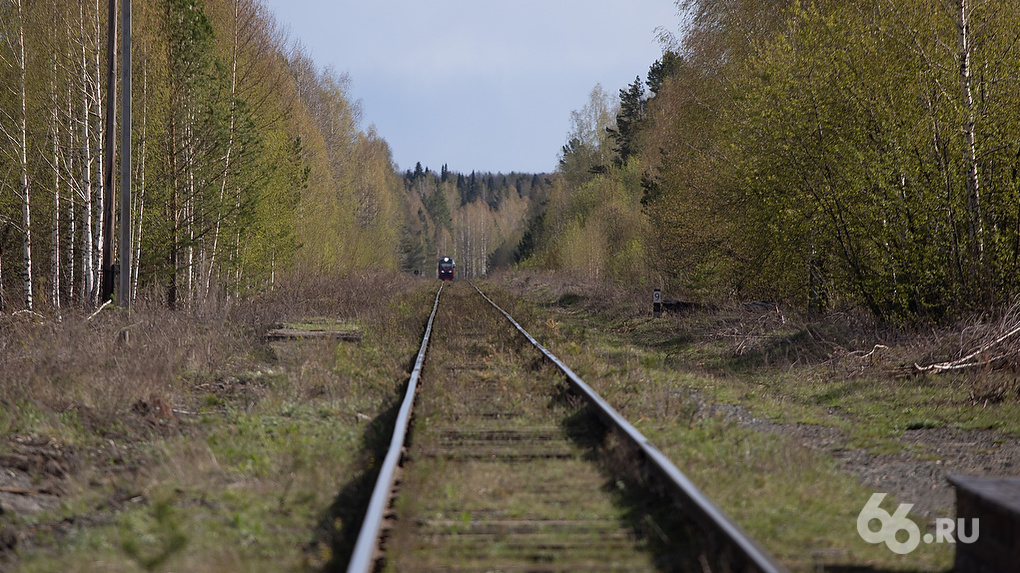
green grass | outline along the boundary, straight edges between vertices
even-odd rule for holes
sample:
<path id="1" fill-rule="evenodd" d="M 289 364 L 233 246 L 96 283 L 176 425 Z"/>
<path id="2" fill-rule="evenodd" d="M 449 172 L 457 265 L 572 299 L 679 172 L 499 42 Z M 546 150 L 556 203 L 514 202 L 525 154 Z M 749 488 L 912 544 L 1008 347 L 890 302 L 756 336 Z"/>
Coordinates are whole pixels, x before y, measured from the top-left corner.
<path id="1" fill-rule="evenodd" d="M 906 429 L 946 427 L 963 430 L 990 429 L 1020 437 L 1020 399 L 1004 399 L 986 390 L 993 398 L 987 402 L 981 399 L 983 387 L 997 388 L 1010 380 L 995 381 L 996 375 L 978 372 L 974 375 L 900 375 L 891 364 L 881 368 L 852 369 L 849 364 L 822 358 L 816 348 L 798 349 L 797 345 L 806 346 L 805 329 L 769 333 L 774 353 L 770 359 L 764 349 L 737 355 L 733 344 L 712 335 L 708 326 L 697 324 L 699 316 L 691 319 L 695 324 L 682 326 L 685 331 L 678 333 L 677 321 L 669 318 L 658 321 L 644 318 L 618 319 L 572 313 L 554 313 L 557 329 L 539 322 L 537 330 L 566 355 L 592 354 L 611 363 L 692 374 L 684 379 L 684 386 L 710 394 L 713 400 L 748 407 L 754 415 L 780 423 L 809 423 L 836 427 L 848 433 L 855 447 L 877 446 L 884 449 Z"/>
<path id="2" fill-rule="evenodd" d="M 911 555 L 902 557 L 893 554 L 884 547 L 866 544 L 856 533 L 856 518 L 872 492 L 859 484 L 854 477 L 842 472 L 833 458 L 807 450 L 776 434 L 766 434 L 738 427 L 732 422 L 711 417 L 686 427 L 675 425 L 638 424 L 639 429 L 656 444 L 697 484 L 731 516 L 791 568 L 812 570 L 817 565 L 838 563 L 921 570 L 945 570 L 952 562 L 952 547 L 938 545 L 922 546 Z"/>
<path id="3" fill-rule="evenodd" d="M 620 310 L 609 303 L 560 305 L 565 296 L 555 288 L 529 292 L 533 305 L 511 311 L 527 328 L 644 433 L 720 506 L 792 569 L 808 571 L 835 564 L 896 570 L 944 571 L 952 567 L 952 546 L 923 544 L 909 556 L 898 556 L 882 545 L 869 545 L 856 534 L 856 518 L 872 493 L 825 452 L 807 449 L 781 434 L 755 431 L 722 416 L 705 417 L 705 404 L 736 405 L 753 416 L 781 424 L 812 424 L 836 428 L 846 439 L 845 448 L 864 448 L 874 454 L 905 453 L 931 460 L 931 453 L 900 439 L 906 430 L 947 427 L 961 430 L 992 427 L 1007 434 L 1020 435 L 1020 410 L 1015 399 L 977 407 L 970 398 L 974 382 L 965 378 L 895 377 L 888 367 L 859 369 L 856 364 L 831 360 L 815 341 L 820 332 L 787 325 L 757 332 L 756 347 L 739 349 L 747 334 L 734 335 L 725 312 L 696 312 L 683 319 L 668 317 L 657 320 Z M 888 500 L 890 511 L 899 501 Z"/>

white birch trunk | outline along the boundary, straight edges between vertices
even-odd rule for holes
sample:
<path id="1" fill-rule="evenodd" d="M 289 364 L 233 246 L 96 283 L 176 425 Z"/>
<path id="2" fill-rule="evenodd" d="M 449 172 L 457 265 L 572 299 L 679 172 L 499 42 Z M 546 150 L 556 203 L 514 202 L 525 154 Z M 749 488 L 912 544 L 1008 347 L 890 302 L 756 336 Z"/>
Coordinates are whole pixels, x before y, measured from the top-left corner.
<path id="1" fill-rule="evenodd" d="M 82 202 L 82 250 L 81 254 L 82 268 L 82 282 L 81 295 L 82 305 L 87 308 L 93 305 L 92 299 L 95 292 L 95 280 L 93 262 L 92 176 L 92 165 L 90 117 L 91 113 L 89 86 L 89 67 L 87 47 L 87 35 L 85 30 L 86 16 L 84 2 L 81 6 L 81 78 L 82 86 L 81 147 L 83 155 L 82 160 L 82 187 L 80 191 Z"/>
<path id="2" fill-rule="evenodd" d="M 101 288 L 102 256 L 105 237 L 103 236 L 104 204 L 106 190 L 103 178 L 105 158 L 102 151 L 105 147 L 105 129 L 103 129 L 103 101 L 102 86 L 103 70 L 101 59 L 102 47 L 102 33 L 100 15 L 102 13 L 100 0 L 96 0 L 94 24 L 95 39 L 94 78 L 92 85 L 93 96 L 92 101 L 96 122 L 98 136 L 97 141 L 97 159 L 98 163 L 95 201 L 93 205 L 95 210 L 94 217 L 94 233 L 92 258 L 94 292 L 90 293 L 91 304 L 98 304 Z"/>
<path id="3" fill-rule="evenodd" d="M 481 276 L 484 277 L 487 273 L 488 238 L 488 212 L 483 210 L 481 246 L 481 253 L 482 257 L 481 264 Z"/>
<path id="4" fill-rule="evenodd" d="M 966 118 L 964 127 L 966 176 L 968 197 L 969 225 L 969 234 L 979 262 L 983 261 L 984 251 L 983 239 L 984 235 L 981 208 L 978 166 L 976 147 L 976 117 L 972 91 L 971 54 L 969 18 L 971 9 L 968 0 L 957 0 L 958 13 L 959 67 L 963 105 Z"/>
<path id="5" fill-rule="evenodd" d="M 31 202 L 28 174 L 27 151 L 27 94 L 26 83 L 27 79 L 24 36 L 24 16 L 21 0 L 16 0 L 18 16 L 18 31 L 19 103 L 20 113 L 18 129 L 19 135 L 20 190 L 22 202 L 23 247 L 23 257 L 24 267 L 22 276 L 26 309 L 33 310 L 32 247 Z"/>
<path id="6" fill-rule="evenodd" d="M 60 275 L 61 269 L 60 260 L 60 234 L 61 212 L 60 198 L 61 184 L 59 146 L 60 133 L 59 124 L 59 114 L 54 104 L 51 115 L 52 127 L 52 164 L 54 172 L 54 193 L 51 268 L 51 293 L 50 302 L 53 307 L 59 309 L 61 305 L 60 290 L 61 286 Z M 51 82 L 51 92 L 55 103 L 57 99 L 55 85 Z M 55 78 L 57 73 L 57 65 L 56 58 L 54 58 L 53 71 Z"/>
<path id="7" fill-rule="evenodd" d="M 185 209 L 185 214 L 188 236 L 187 259 L 187 295 L 189 304 L 194 301 L 194 289 L 195 285 L 194 274 L 194 250 L 195 230 L 194 226 L 195 220 L 195 206 L 194 151 L 194 139 L 193 126 L 194 118 L 189 110 L 186 131 L 186 143 L 187 195 Z"/>
<path id="8" fill-rule="evenodd" d="M 222 178 L 214 232 L 205 283 L 203 297 L 208 298 L 211 287 L 211 280 L 214 270 L 219 240 L 222 217 L 221 212 L 226 190 L 234 139 L 235 121 L 236 74 L 237 68 L 238 24 L 238 0 L 233 0 L 234 16 L 231 74 L 231 98 L 228 147 L 225 156 L 223 174 Z"/>
<path id="9" fill-rule="evenodd" d="M 68 253 L 67 261 L 68 269 L 68 278 L 67 287 L 69 298 L 74 299 L 76 271 L 76 258 L 75 254 L 76 244 L 76 215 L 73 189 L 75 184 L 72 178 L 68 179 L 70 187 L 69 193 L 69 200 L 67 205 L 68 225 L 68 235 L 67 239 Z M 68 142 L 67 149 L 71 151 L 67 154 L 69 158 L 65 167 L 67 173 L 71 174 L 75 173 L 75 163 L 76 155 L 73 151 L 76 147 L 76 134 L 72 120 L 74 100 L 71 82 L 67 81 L 67 114 L 66 118 L 68 122 L 67 136 Z M 70 36 L 70 26 L 68 26 L 68 36 Z M 72 59 L 69 52 L 68 59 Z"/>
<path id="10" fill-rule="evenodd" d="M 143 100 L 142 113 L 142 130 L 139 168 L 140 172 L 139 191 L 137 199 L 137 206 L 134 210 L 137 221 L 136 232 L 133 239 L 135 247 L 135 255 L 133 261 L 131 296 L 131 300 L 133 304 L 137 296 L 137 289 L 140 269 L 141 251 L 141 242 L 143 230 L 145 199 L 147 136 L 147 61 L 143 59 L 143 75 L 142 96 Z"/>

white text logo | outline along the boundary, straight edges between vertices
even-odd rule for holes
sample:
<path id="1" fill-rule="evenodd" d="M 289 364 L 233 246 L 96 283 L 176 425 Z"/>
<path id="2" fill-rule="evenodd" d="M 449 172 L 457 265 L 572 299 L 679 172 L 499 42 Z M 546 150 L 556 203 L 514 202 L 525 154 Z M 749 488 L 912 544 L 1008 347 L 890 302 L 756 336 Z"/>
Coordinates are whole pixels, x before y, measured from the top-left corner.
<path id="1" fill-rule="evenodd" d="M 927 533 L 922 538 L 918 526 L 907 515 L 914 504 L 900 504 L 893 514 L 881 508 L 880 504 L 887 494 L 883 493 L 873 494 L 858 516 L 857 523 L 858 533 L 865 542 L 876 544 L 884 542 L 890 550 L 898 554 L 907 554 L 915 550 L 922 539 L 926 543 L 956 543 L 953 534 L 955 528 L 959 542 L 972 543 L 978 539 L 979 531 L 978 519 L 972 519 L 969 531 L 965 531 L 965 519 L 961 518 L 956 521 L 950 518 L 936 518 L 935 523 L 935 534 Z M 881 524 L 877 532 L 871 528 L 871 523 L 877 520 Z M 901 531 L 905 532 L 906 539 L 901 541 L 903 536 L 898 535 Z"/>

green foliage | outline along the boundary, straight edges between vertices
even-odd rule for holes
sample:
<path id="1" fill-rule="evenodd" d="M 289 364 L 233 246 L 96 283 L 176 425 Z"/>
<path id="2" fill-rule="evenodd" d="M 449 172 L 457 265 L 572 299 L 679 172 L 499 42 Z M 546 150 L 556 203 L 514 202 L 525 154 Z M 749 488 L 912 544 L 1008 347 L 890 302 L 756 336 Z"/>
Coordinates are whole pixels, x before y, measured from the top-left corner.
<path id="1" fill-rule="evenodd" d="M 165 41 L 172 73 L 174 73 L 191 87 L 199 85 L 198 77 L 211 63 L 211 52 L 214 33 L 212 24 L 204 9 L 203 0 L 166 0 Z"/>
<path id="2" fill-rule="evenodd" d="M 676 52 L 668 48 L 663 54 L 663 57 L 652 64 L 648 72 L 647 85 L 653 97 L 658 94 L 664 82 L 678 74 L 682 67 L 682 63 L 681 56 Z"/>
<path id="3" fill-rule="evenodd" d="M 645 262 L 647 221 L 642 212 L 642 169 L 640 160 L 634 156 L 644 124 L 645 103 L 643 87 L 639 77 L 627 91 L 621 90 L 622 106 L 618 106 L 598 85 L 591 91 L 587 105 L 571 114 L 572 128 L 567 145 L 563 147 L 558 172 L 541 215 L 530 218 L 531 222 L 515 251 L 515 259 L 524 266 L 542 266 L 562 269 L 589 279 L 631 282 L 642 282 L 648 276 Z"/>
<path id="4" fill-rule="evenodd" d="M 181 520 L 176 514 L 175 508 L 168 501 L 159 501 L 154 504 L 151 515 L 128 514 L 122 519 L 121 534 L 121 547 L 126 555 L 146 571 L 155 571 L 159 569 L 176 554 L 180 553 L 188 545 L 188 536 L 182 531 Z"/>
<path id="5" fill-rule="evenodd" d="M 453 224 L 449 206 L 448 205 L 445 192 L 437 188 L 432 194 L 425 198 L 424 203 L 432 219 L 452 233 L 453 228 Z"/>
<path id="6" fill-rule="evenodd" d="M 977 253 L 980 237 L 967 233 L 973 213 L 968 205 L 964 140 L 950 134 L 966 124 L 957 92 L 945 93 L 945 86 L 960 84 L 953 50 L 940 50 L 939 45 L 953 45 L 956 30 L 946 14 L 921 10 L 919 6 L 877 7 L 871 11 L 834 7 L 824 11 L 815 5 L 790 10 L 786 27 L 778 30 L 749 57 L 738 87 L 743 96 L 734 106 L 735 129 L 740 135 L 738 173 L 757 213 L 768 213 L 774 224 L 764 231 L 787 268 L 807 269 L 823 276 L 829 290 L 864 302 L 876 315 L 893 319 L 943 316 L 947 311 L 1009 298 L 1008 269 Z M 990 222 L 1012 219 L 1011 210 L 997 210 L 987 203 L 981 215 L 996 231 L 994 243 L 1010 242 L 1013 230 Z M 1014 131 L 1016 121 L 985 116 L 979 124 L 979 133 Z M 992 197 L 1013 194 L 1007 185 L 988 188 Z M 980 58 L 992 45 L 978 43 L 973 56 Z M 781 294 L 804 299 L 804 286 Z M 984 174 L 994 152 L 977 167 Z M 923 43 L 917 33 L 936 40 Z M 856 41 L 846 44 L 847 31 Z"/>
<path id="7" fill-rule="evenodd" d="M 532 262 L 602 276 L 631 277 L 644 267 L 671 289 L 699 297 L 783 299 L 820 311 L 839 304 L 861 304 L 883 319 L 894 321 L 931 320 L 1011 300 L 1016 292 L 1020 249 L 1016 136 L 1020 134 L 1017 49 L 1007 23 L 1020 16 L 1017 4 L 980 1 L 965 3 L 969 25 L 962 28 L 959 9 L 925 0 L 867 4 L 685 0 L 677 4 L 690 18 L 683 42 L 669 49 L 648 71 L 649 100 L 645 99 L 640 79 L 622 90 L 610 147 L 601 138 L 614 106 L 597 87 L 584 108 L 574 114 L 559 168 L 564 179 L 551 196 L 541 233 L 530 233 Z M 965 35 L 969 68 L 960 66 L 961 34 Z M 628 270 L 606 273 L 622 257 Z"/>
<path id="8" fill-rule="evenodd" d="M 594 175 L 605 173 L 615 157 L 610 141 L 616 104 L 611 96 L 604 91 L 601 85 L 597 84 L 590 93 L 588 102 L 582 109 L 571 112 L 571 130 L 568 136 L 568 142 L 561 150 L 559 171 L 565 176 L 569 185 L 576 186 L 582 184 Z"/>
<path id="9" fill-rule="evenodd" d="M 608 128 L 610 134 L 616 143 L 615 150 L 618 155 L 617 164 L 623 164 L 635 153 L 637 144 L 635 140 L 646 114 L 646 103 L 644 87 L 639 76 L 626 90 L 620 90 L 620 110 L 616 117 L 616 128 Z"/>
<path id="10" fill-rule="evenodd" d="M 372 130 L 360 129 L 360 110 L 348 93 L 349 77 L 320 69 L 303 53 L 287 47 L 263 5 L 223 0 L 160 0 L 134 8 L 132 219 L 129 223 L 137 245 L 137 265 L 127 270 L 137 282 L 137 295 L 155 294 L 173 306 L 270 287 L 279 273 L 300 264 L 313 269 L 396 269 L 405 205 L 387 144 Z M 50 304 L 94 306 L 86 287 L 98 279 L 102 187 L 101 154 L 102 76 L 105 70 L 106 11 L 88 2 L 71 10 L 55 0 L 26 3 L 28 127 L 35 289 L 44 292 Z M 4 145 L 0 165 L 0 307 L 18 283 L 22 257 L 18 249 L 28 230 L 15 223 L 21 220 L 17 164 Z M 13 62 L 12 42 L 16 18 L 4 18 L 0 31 L 0 57 Z M 0 92 L 0 117 L 17 118 L 13 91 Z M 0 69 L 4 85 L 15 85 L 16 66 Z M 5 122 L 4 133 L 17 133 Z M 13 5 L 0 8 L 10 15 Z"/>
<path id="11" fill-rule="evenodd" d="M 452 256 L 457 263 L 458 275 L 468 278 L 485 275 L 492 266 L 509 266 L 515 262 L 515 251 L 534 218 L 540 214 L 542 203 L 548 192 L 548 180 L 540 174 L 473 172 L 467 175 L 450 171 L 445 164 L 439 174 L 418 163 L 415 169 L 406 171 L 403 178 L 406 204 L 401 249 L 402 269 L 435 272 L 435 257 Z"/>

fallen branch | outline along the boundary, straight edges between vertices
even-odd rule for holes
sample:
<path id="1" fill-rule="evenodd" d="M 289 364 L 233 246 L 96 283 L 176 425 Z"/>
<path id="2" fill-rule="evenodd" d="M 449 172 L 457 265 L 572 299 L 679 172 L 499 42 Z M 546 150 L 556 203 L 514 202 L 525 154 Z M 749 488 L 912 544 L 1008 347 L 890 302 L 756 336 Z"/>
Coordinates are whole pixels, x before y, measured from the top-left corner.
<path id="1" fill-rule="evenodd" d="M 5 493 L 19 495 L 55 495 L 52 491 L 45 489 L 29 489 L 13 487 L 0 486 L 0 493 Z"/>
<path id="2" fill-rule="evenodd" d="M 852 357 L 868 358 L 875 354 L 875 352 L 881 349 L 888 349 L 888 346 L 880 344 L 876 344 L 870 352 L 864 353 L 864 351 L 855 351 L 847 353 L 847 357 Z"/>
<path id="3" fill-rule="evenodd" d="M 1009 332 L 982 346 L 973 352 L 964 357 L 954 361 L 931 364 L 926 366 L 921 366 L 915 363 L 914 368 L 919 372 L 939 372 L 963 369 L 989 363 L 991 360 L 983 360 L 975 361 L 976 358 L 1010 338 L 1020 333 L 1020 324 L 1016 324 Z M 1002 358 L 1006 355 L 995 357 L 994 361 Z"/>
<path id="4" fill-rule="evenodd" d="M 12 317 L 25 316 L 29 316 L 36 319 L 40 321 L 44 321 L 45 317 L 41 314 L 32 310 L 25 309 L 23 310 L 16 311 L 11 314 Z"/>
<path id="5" fill-rule="evenodd" d="M 102 304 L 96 311 L 87 318 L 87 321 L 90 321 L 102 312 L 104 309 L 112 304 L 112 300 L 108 300 Z"/>

